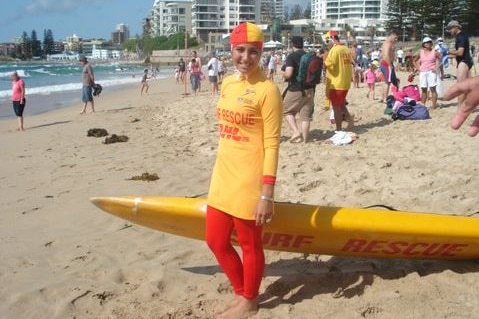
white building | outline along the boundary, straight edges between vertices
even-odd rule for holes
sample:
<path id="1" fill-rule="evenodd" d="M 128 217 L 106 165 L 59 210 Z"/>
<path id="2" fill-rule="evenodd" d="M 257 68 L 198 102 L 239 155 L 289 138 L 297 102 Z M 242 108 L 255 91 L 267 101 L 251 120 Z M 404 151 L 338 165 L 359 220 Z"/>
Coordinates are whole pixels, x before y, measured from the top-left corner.
<path id="1" fill-rule="evenodd" d="M 362 20 L 383 20 L 387 17 L 385 15 L 387 8 L 388 0 L 311 0 L 311 18 L 318 21 L 324 19 L 349 20 L 353 19 Z"/>
<path id="2" fill-rule="evenodd" d="M 155 0 L 150 16 L 153 34 L 158 35 L 170 35 L 185 31 L 192 32 L 192 14 L 191 10 L 192 4 L 192 0 L 178 0 L 174 1 L 170 0 Z"/>
<path id="3" fill-rule="evenodd" d="M 208 42 L 208 37 L 209 33 L 229 33 L 238 23 L 247 21 L 260 24 L 260 16 L 261 0 L 178 0 L 174 1 L 170 0 L 155 0 L 151 11 L 148 18 L 151 29 L 152 35 L 168 35 L 186 31 L 197 37 L 200 41 Z M 282 6 L 283 0 L 269 0 L 276 4 L 275 10 L 282 10 Z"/>
<path id="4" fill-rule="evenodd" d="M 237 25 L 241 22 L 251 22 L 259 24 L 260 22 L 260 13 L 261 1 L 253 0 L 193 0 L 192 15 L 192 25 L 193 33 L 203 41 L 208 41 L 208 32 L 224 33 L 228 33 Z"/>
<path id="5" fill-rule="evenodd" d="M 283 21 L 284 15 L 284 4 L 283 0 L 260 0 L 260 21 L 261 23 L 270 24 L 272 23 L 273 19 L 278 18 Z"/>
<path id="6" fill-rule="evenodd" d="M 385 40 L 386 30 L 382 27 L 387 19 L 386 15 L 388 0 L 311 0 L 311 18 L 314 22 L 318 31 L 322 32 L 326 32 L 330 30 L 340 31 L 344 31 L 347 25 L 353 29 L 356 35 L 356 39 L 361 42 L 370 39 L 371 28 L 374 28 L 375 37 L 378 41 Z"/>

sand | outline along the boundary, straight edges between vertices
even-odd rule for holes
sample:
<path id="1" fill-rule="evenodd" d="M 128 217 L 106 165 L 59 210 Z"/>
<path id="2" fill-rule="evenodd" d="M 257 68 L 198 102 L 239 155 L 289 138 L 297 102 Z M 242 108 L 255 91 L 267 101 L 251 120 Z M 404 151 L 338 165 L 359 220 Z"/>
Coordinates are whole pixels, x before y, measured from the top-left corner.
<path id="1" fill-rule="evenodd" d="M 148 95 L 140 96 L 139 85 L 110 93 L 106 87 L 97 101 L 95 114 L 80 115 L 81 104 L 25 118 L 26 132 L 15 132 L 15 119 L 0 121 L 1 168 L 0 179 L 1 206 L 0 223 L 0 314 L 5 319 L 49 318 L 212 318 L 214 309 L 231 298 L 228 282 L 204 243 L 154 231 L 105 214 L 88 201 L 93 196 L 152 195 L 175 196 L 206 195 L 217 143 L 214 109 L 217 97 L 210 97 L 205 81 L 199 96 L 183 95 L 185 87 L 168 79 L 153 81 Z M 455 102 L 441 102 L 442 108 L 431 112 L 432 119 L 427 121 L 393 121 L 383 114 L 383 105 L 366 98 L 367 88 L 351 89 L 348 99 L 350 108 L 360 119 L 353 130 L 360 138 L 349 146 L 333 146 L 324 142 L 335 133 L 327 112 L 321 109 L 324 85 L 320 85 L 312 129 L 313 141 L 307 144 L 293 144 L 286 141 L 291 134 L 285 125 L 283 129 L 276 196 L 277 200 L 325 205 L 361 207 L 378 204 L 388 205 L 401 210 L 467 215 L 477 211 L 479 140 L 467 136 L 464 128 L 458 131 L 450 130 L 449 123 L 456 106 Z M 267 252 L 266 274 L 261 287 L 261 307 L 255 318 L 423 318 L 473 318 L 479 310 L 479 264 L 475 261 L 462 262 L 365 259 Z M 104 138 L 87 137 L 90 128 L 105 128 L 109 134 L 126 135 L 130 139 L 126 143 L 104 144 Z M 159 179 L 151 182 L 129 180 L 144 173 L 157 174 Z M 447 80 L 444 85 L 449 86 L 454 80 Z M 34 107 L 34 101 L 30 98 L 29 107 Z"/>

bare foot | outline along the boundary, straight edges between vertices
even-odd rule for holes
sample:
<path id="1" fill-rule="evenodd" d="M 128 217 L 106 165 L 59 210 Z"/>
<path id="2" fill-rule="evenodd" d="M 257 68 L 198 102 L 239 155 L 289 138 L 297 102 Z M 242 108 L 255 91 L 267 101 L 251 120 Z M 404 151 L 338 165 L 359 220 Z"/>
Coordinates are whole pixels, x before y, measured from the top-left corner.
<path id="1" fill-rule="evenodd" d="M 303 137 L 300 135 L 294 135 L 296 136 L 292 136 L 289 140 L 290 143 L 299 143 L 303 142 Z"/>
<path id="2" fill-rule="evenodd" d="M 248 318 L 252 316 L 258 312 L 258 302 L 256 298 L 251 300 L 247 299 L 243 297 L 240 297 L 240 300 L 234 307 L 230 308 L 219 316 L 218 315 L 217 319 L 241 319 Z"/>
<path id="3" fill-rule="evenodd" d="M 239 303 L 241 302 L 241 296 L 236 295 L 232 300 L 228 302 L 226 306 L 221 308 L 220 310 L 216 310 L 215 313 L 217 316 L 222 314 L 229 310 L 229 309 L 234 307 Z"/>

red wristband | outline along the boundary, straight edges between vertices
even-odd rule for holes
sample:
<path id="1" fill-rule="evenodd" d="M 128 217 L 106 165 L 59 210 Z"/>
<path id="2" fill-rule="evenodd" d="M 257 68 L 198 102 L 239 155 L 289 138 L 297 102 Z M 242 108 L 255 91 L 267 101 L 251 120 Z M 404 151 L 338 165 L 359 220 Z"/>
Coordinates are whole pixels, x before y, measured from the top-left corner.
<path id="1" fill-rule="evenodd" d="M 275 185 L 276 180 L 276 176 L 266 175 L 264 175 L 263 178 L 263 184 Z"/>

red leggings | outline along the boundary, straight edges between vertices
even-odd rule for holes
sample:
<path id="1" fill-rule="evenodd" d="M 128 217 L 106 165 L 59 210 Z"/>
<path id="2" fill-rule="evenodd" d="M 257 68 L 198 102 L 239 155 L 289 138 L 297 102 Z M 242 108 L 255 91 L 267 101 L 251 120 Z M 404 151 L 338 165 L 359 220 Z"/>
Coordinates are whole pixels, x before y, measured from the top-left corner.
<path id="1" fill-rule="evenodd" d="M 212 207 L 208 206 L 206 220 L 206 241 L 209 247 L 215 256 L 220 266 L 232 284 L 235 294 L 240 295 L 247 299 L 253 299 L 257 297 L 265 266 L 265 261 L 262 240 L 262 226 L 255 226 L 255 220 L 246 220 L 234 217 Z M 233 246 L 231 242 L 231 237 L 233 229 L 236 231 L 237 237 L 243 253 L 242 260 Z"/>

